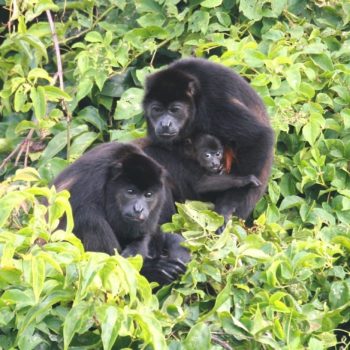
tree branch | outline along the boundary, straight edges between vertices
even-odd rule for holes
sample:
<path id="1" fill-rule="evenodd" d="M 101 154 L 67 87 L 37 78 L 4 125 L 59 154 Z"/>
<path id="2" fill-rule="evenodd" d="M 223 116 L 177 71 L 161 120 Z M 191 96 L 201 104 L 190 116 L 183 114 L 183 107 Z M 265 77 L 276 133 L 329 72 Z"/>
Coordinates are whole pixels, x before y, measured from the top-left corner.
<path id="1" fill-rule="evenodd" d="M 221 346 L 223 348 L 227 350 L 233 350 L 233 349 L 229 344 L 218 337 L 212 334 L 211 337 L 212 341 L 217 344 Z"/>
<path id="2" fill-rule="evenodd" d="M 60 89 L 64 92 L 64 86 L 63 73 L 62 62 L 59 43 L 55 26 L 50 10 L 46 10 L 46 13 L 50 27 L 57 62 L 57 73 L 56 73 L 58 77 Z M 67 160 L 69 160 L 70 150 L 70 128 L 71 116 L 66 101 L 62 99 L 61 102 L 62 108 L 66 115 L 67 127 Z"/>
<path id="3" fill-rule="evenodd" d="M 18 163 L 21 156 L 24 151 L 25 153 L 25 160 L 24 165 L 27 166 L 28 156 L 32 136 L 34 132 L 34 129 L 30 129 L 29 133 L 28 134 L 15 148 L 2 162 L 0 166 L 0 170 L 2 170 L 11 159 L 17 154 L 15 162 L 16 167 Z"/>

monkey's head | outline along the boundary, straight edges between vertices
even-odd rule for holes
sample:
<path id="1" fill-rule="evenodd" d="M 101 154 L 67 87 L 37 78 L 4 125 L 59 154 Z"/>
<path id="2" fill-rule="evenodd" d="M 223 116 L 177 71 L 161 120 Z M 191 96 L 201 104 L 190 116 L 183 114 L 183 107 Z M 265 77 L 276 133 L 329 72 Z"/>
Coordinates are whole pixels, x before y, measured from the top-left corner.
<path id="1" fill-rule="evenodd" d="M 220 173 L 223 168 L 223 164 L 224 148 L 222 144 L 219 139 L 211 135 L 207 134 L 200 134 L 195 136 L 192 142 L 193 153 L 196 161 L 205 169 L 211 174 L 215 174 Z"/>
<path id="2" fill-rule="evenodd" d="M 123 222 L 128 223 L 129 227 L 134 227 L 136 230 L 128 233 L 131 235 L 139 232 L 137 229 L 141 227 L 150 228 L 157 224 L 165 196 L 164 179 L 164 172 L 163 168 L 145 154 L 141 153 L 133 153 L 128 155 L 123 159 L 117 162 L 113 167 L 113 180 L 115 192 L 115 204 L 118 216 L 122 218 Z"/>
<path id="3" fill-rule="evenodd" d="M 191 134 L 193 121 L 195 117 L 197 100 L 199 93 L 199 81 L 193 76 L 172 68 L 168 68 L 155 73 L 147 77 L 145 93 L 143 104 L 148 130 L 149 137 L 155 142 L 170 143 L 180 140 Z"/>

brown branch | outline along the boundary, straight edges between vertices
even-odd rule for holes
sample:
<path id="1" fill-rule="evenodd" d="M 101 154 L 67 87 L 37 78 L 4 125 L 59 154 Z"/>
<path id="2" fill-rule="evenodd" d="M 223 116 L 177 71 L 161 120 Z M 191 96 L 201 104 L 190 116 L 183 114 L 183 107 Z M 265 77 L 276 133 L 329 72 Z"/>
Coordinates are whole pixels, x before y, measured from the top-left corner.
<path id="1" fill-rule="evenodd" d="M 22 141 L 22 142 L 18 144 L 15 148 L 3 161 L 0 166 L 0 170 L 4 168 L 5 166 L 19 150 L 21 147 L 24 141 Z"/>
<path id="2" fill-rule="evenodd" d="M 28 163 L 28 160 L 30 148 L 31 144 L 32 144 L 31 139 L 34 132 L 34 129 L 31 129 L 27 137 L 25 150 L 24 167 L 27 167 Z"/>
<path id="3" fill-rule="evenodd" d="M 33 127 L 29 132 L 25 139 L 21 142 L 21 145 L 15 161 L 15 166 L 17 166 L 21 156 L 23 153 L 24 151 L 25 155 L 24 162 L 24 167 L 27 167 L 28 161 L 28 157 L 31 143 L 31 139 L 33 135 L 34 131 Z"/>
<path id="4" fill-rule="evenodd" d="M 29 133 L 28 134 L 15 148 L 2 162 L 0 166 L 0 170 L 2 170 L 11 159 L 17 154 L 15 162 L 15 166 L 17 166 L 20 158 L 23 152 L 25 151 L 25 166 L 27 166 L 27 162 L 29 150 L 30 142 L 34 132 L 34 129 L 30 129 Z"/>
<path id="5" fill-rule="evenodd" d="M 221 346 L 223 348 L 227 350 L 233 350 L 233 349 L 229 344 L 218 337 L 212 334 L 211 337 L 212 341 L 217 344 Z"/>
<path id="6" fill-rule="evenodd" d="M 59 83 L 61 90 L 64 90 L 63 74 L 62 63 L 60 52 L 60 49 L 57 35 L 53 19 L 50 10 L 46 10 L 46 13 L 48 20 L 52 36 L 57 62 L 57 74 L 59 79 Z"/>
<path id="7" fill-rule="evenodd" d="M 57 72 L 54 76 L 58 76 L 60 89 L 64 92 L 64 86 L 63 73 L 62 62 L 59 43 L 55 26 L 50 10 L 46 10 L 46 13 L 50 27 L 57 62 Z M 71 116 L 66 102 L 63 98 L 61 104 L 66 116 L 67 126 L 67 160 L 69 160 L 70 148 L 70 128 Z"/>

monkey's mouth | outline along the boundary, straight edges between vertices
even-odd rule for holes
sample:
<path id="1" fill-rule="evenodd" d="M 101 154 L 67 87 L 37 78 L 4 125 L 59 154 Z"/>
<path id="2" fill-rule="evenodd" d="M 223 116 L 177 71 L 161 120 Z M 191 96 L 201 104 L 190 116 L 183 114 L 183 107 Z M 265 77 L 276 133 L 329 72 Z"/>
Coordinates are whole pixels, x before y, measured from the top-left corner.
<path id="1" fill-rule="evenodd" d="M 210 169 L 210 172 L 214 174 L 221 173 L 221 172 L 223 169 L 223 165 L 221 164 L 222 165 L 214 166 Z"/>
<path id="2" fill-rule="evenodd" d="M 164 133 L 158 133 L 157 136 L 162 139 L 168 139 L 166 140 L 172 139 L 176 137 L 178 133 L 176 132 L 168 132 Z"/>
<path id="3" fill-rule="evenodd" d="M 146 217 L 142 215 L 138 216 L 130 215 L 125 215 L 125 219 L 130 222 L 137 223 L 143 223 L 146 219 Z"/>

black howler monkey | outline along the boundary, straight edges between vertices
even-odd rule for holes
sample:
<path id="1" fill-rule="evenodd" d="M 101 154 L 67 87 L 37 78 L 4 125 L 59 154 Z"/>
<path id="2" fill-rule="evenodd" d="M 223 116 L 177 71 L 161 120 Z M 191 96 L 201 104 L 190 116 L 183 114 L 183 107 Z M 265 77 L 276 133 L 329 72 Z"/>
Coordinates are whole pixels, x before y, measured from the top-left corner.
<path id="1" fill-rule="evenodd" d="M 74 232 L 81 239 L 86 250 L 104 252 L 113 255 L 115 249 L 125 256 L 140 254 L 145 258 L 142 272 L 149 279 L 163 284 L 172 282 L 184 268 L 189 259 L 189 253 L 180 244 L 182 237 L 175 234 L 165 234 L 160 231 L 158 221 L 166 195 L 166 190 L 164 184 L 164 169 L 133 144 L 107 143 L 96 147 L 85 154 L 67 168 L 54 180 L 54 184 L 58 190 L 66 189 L 70 191 L 70 202 L 72 207 L 75 225 Z"/>
<path id="2" fill-rule="evenodd" d="M 190 159 L 194 160 L 203 169 L 195 171 L 192 171 L 193 176 L 191 180 L 193 187 L 198 194 L 207 194 L 205 193 L 224 191 L 233 188 L 239 188 L 249 185 L 257 187 L 261 185 L 260 181 L 253 175 L 239 176 L 227 175 L 225 172 L 223 160 L 224 154 L 224 147 L 217 137 L 207 134 L 198 134 L 191 137 L 191 139 L 186 139 L 184 143 L 184 155 Z"/>
<path id="3" fill-rule="evenodd" d="M 197 133 L 209 133 L 215 136 L 227 147 L 233 150 L 235 158 L 231 173 L 237 176 L 255 175 L 263 185 L 256 187 L 249 186 L 227 190 L 215 199 L 216 210 L 226 218 L 233 213 L 242 218 L 247 218 L 265 190 L 273 159 L 274 134 L 262 100 L 243 78 L 222 65 L 202 59 L 189 58 L 176 61 L 168 67 L 153 74 L 147 78 L 143 104 L 149 136 L 156 147 L 166 149 L 171 153 L 172 147 Z M 191 193 L 185 193 L 185 198 L 190 198 Z M 167 168 L 167 162 L 161 162 Z"/>

